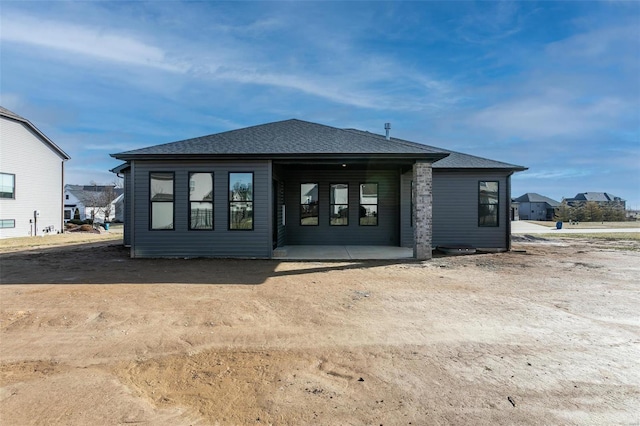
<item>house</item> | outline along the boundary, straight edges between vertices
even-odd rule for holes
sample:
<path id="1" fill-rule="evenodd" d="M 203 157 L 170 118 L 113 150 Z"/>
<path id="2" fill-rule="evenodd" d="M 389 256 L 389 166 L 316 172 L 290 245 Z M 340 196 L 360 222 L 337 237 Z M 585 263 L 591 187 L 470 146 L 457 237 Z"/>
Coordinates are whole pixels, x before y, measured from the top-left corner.
<path id="1" fill-rule="evenodd" d="M 71 158 L 28 120 L 5 108 L 0 107 L 0 238 L 17 237 L 63 232 L 63 197 L 64 163 Z"/>
<path id="2" fill-rule="evenodd" d="M 535 193 L 526 193 L 514 200 L 519 204 L 519 215 L 520 219 L 525 220 L 549 221 L 554 219 L 556 209 L 560 206 L 560 202 L 554 200 L 548 197 Z"/>
<path id="3" fill-rule="evenodd" d="M 85 220 L 91 220 L 96 222 L 115 221 L 122 221 L 124 213 L 123 205 L 124 203 L 124 189 L 115 187 L 114 185 L 68 185 L 64 186 L 64 220 L 67 221 L 72 219 Z"/>
<path id="4" fill-rule="evenodd" d="M 125 244 L 131 246 L 131 257 L 236 257 L 271 258 L 275 248 L 291 245 L 367 245 L 412 247 L 417 259 L 430 259 L 433 246 L 463 244 L 496 251 L 510 249 L 510 176 L 524 167 L 469 155 L 355 129 L 342 129 L 295 119 L 290 119 L 111 155 L 125 163 L 112 170 L 125 178 Z"/>
<path id="5" fill-rule="evenodd" d="M 520 203 L 512 199 L 511 202 L 511 221 L 519 221 L 520 219 L 519 211 L 520 207 Z"/>
<path id="6" fill-rule="evenodd" d="M 566 202 L 571 207 L 580 207 L 584 205 L 588 202 L 594 202 L 601 207 L 608 207 L 624 211 L 626 208 L 626 201 L 621 198 L 605 192 L 586 192 L 582 193 L 578 193 L 574 198 L 567 198 L 562 201 Z"/>

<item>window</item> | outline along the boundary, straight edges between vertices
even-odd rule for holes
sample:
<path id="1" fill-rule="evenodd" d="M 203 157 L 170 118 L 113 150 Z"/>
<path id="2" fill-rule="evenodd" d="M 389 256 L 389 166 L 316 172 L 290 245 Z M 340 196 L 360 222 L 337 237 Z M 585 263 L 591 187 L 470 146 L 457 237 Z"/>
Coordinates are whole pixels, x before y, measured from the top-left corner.
<path id="1" fill-rule="evenodd" d="M 213 173 L 189 173 L 189 216 L 190 220 L 189 225 L 189 230 L 213 230 Z"/>
<path id="2" fill-rule="evenodd" d="M 483 227 L 498 227 L 499 197 L 499 183 L 496 181 L 479 181 L 479 198 L 478 221 L 478 226 Z"/>
<path id="3" fill-rule="evenodd" d="M 359 217 L 359 225 L 364 226 L 374 226 L 378 225 L 378 183 L 364 183 L 360 185 L 360 194 Z"/>
<path id="4" fill-rule="evenodd" d="M 245 173 L 229 173 L 229 230 L 253 230 L 253 172 L 247 172 Z"/>
<path id="5" fill-rule="evenodd" d="M 71 218 L 71 211 L 69 210 L 64 210 L 64 220 L 70 220 Z"/>
<path id="6" fill-rule="evenodd" d="M 153 230 L 174 230 L 174 172 L 152 172 L 150 176 L 150 228 Z"/>
<path id="7" fill-rule="evenodd" d="M 0 229 L 9 228 L 15 228 L 15 219 L 0 219 Z"/>
<path id="8" fill-rule="evenodd" d="M 69 200 L 69 195 L 67 194 L 65 194 L 65 200 Z"/>
<path id="9" fill-rule="evenodd" d="M 348 226 L 348 184 L 330 184 L 330 226 Z"/>
<path id="10" fill-rule="evenodd" d="M 0 173 L 0 198 L 7 199 L 15 199 L 15 174 Z"/>
<path id="11" fill-rule="evenodd" d="M 304 183 L 300 185 L 301 192 L 300 195 L 300 226 L 313 226 L 319 224 L 318 195 L 318 189 L 319 185 L 316 183 Z"/>

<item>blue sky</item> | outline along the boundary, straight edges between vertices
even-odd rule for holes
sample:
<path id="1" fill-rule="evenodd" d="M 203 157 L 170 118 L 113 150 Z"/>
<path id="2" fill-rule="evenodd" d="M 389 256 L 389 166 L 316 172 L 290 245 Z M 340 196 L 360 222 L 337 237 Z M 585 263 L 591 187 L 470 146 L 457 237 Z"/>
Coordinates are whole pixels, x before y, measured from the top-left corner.
<path id="1" fill-rule="evenodd" d="M 349 127 L 384 133 L 384 122 L 391 122 L 393 136 L 525 166 L 530 170 L 513 176 L 512 196 L 534 191 L 558 200 L 586 191 L 605 191 L 627 199 L 629 208 L 640 208 L 640 2 L 217 2 L 14 2 L 3 0 L 0 6 L 0 105 L 28 118 L 72 157 L 66 167 L 66 183 L 113 182 L 109 169 L 119 164 L 107 154 L 279 120 L 297 118 L 343 128 Z"/>

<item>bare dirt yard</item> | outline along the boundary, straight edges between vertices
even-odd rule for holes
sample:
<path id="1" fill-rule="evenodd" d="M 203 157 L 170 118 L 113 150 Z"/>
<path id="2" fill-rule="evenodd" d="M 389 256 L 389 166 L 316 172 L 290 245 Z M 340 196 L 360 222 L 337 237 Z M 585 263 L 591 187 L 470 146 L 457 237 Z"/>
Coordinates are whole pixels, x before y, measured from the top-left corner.
<path id="1" fill-rule="evenodd" d="M 426 262 L 286 262 L 255 260 L 176 259 L 162 260 L 129 259 L 127 250 L 110 239 L 62 247 L 17 248 L 0 253 L 0 425 L 120 425 L 353 424 L 382 425 L 467 424 L 598 424 L 638 425 L 640 416 L 640 241 L 554 240 L 519 236 L 511 253 L 436 258 Z"/>

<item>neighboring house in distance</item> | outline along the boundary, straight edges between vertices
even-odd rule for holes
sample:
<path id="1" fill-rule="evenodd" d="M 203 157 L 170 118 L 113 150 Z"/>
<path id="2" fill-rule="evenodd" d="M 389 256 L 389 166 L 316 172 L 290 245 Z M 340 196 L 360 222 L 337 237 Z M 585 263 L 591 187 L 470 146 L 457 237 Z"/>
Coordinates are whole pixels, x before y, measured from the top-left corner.
<path id="1" fill-rule="evenodd" d="M 626 201 L 621 198 L 605 192 L 587 192 L 583 193 L 579 193 L 573 198 L 567 198 L 562 200 L 572 207 L 578 207 L 582 206 L 588 202 L 594 202 L 601 207 L 606 207 L 623 210 L 626 210 Z"/>
<path id="2" fill-rule="evenodd" d="M 102 223 L 106 220 L 113 221 L 122 221 L 124 214 L 124 189 L 116 187 L 112 185 L 71 185 L 69 184 L 64 186 L 64 220 L 67 221 L 73 219 L 85 220 L 92 219 L 96 222 Z"/>
<path id="3" fill-rule="evenodd" d="M 511 219 L 512 221 L 516 221 L 520 220 L 519 210 L 520 208 L 520 203 L 512 199 L 511 202 Z"/>
<path id="4" fill-rule="evenodd" d="M 272 258 L 274 249 L 289 245 L 367 245 L 412 247 L 416 259 L 430 259 L 433 246 L 465 245 L 499 251 L 510 249 L 510 176 L 527 168 L 359 130 L 338 128 L 291 119 L 111 155 L 125 163 L 112 170 L 124 178 L 125 197 L 124 244 L 131 246 L 131 257 L 225 257 Z"/>
<path id="5" fill-rule="evenodd" d="M 546 221 L 553 220 L 556 209 L 560 206 L 560 202 L 554 200 L 536 193 L 526 193 L 514 200 L 519 204 L 519 217 L 523 220 L 531 220 Z"/>
<path id="6" fill-rule="evenodd" d="M 64 162 L 71 158 L 28 120 L 0 106 L 0 238 L 29 236 L 63 232 L 63 196 Z"/>

